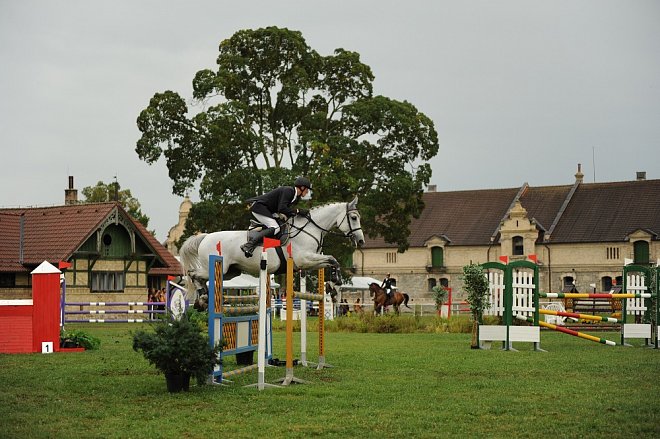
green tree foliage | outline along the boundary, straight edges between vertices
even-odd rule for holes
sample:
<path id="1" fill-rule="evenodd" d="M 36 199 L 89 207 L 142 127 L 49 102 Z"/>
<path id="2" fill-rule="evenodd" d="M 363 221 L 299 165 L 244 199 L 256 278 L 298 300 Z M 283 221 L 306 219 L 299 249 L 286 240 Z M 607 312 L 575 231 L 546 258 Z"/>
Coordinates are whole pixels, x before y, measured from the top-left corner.
<path id="1" fill-rule="evenodd" d="M 449 291 L 445 286 L 437 285 L 432 288 L 432 297 L 436 305 L 436 310 L 441 311 L 443 305 L 447 300 Z"/>
<path id="2" fill-rule="evenodd" d="M 148 225 L 150 218 L 141 212 L 141 203 L 132 196 L 130 189 L 121 189 L 119 183 L 115 182 L 107 184 L 100 180 L 95 186 L 88 186 L 82 189 L 82 195 L 86 198 L 82 201 L 85 203 L 106 202 L 117 200 L 122 207 L 126 210 L 129 215 L 138 221 L 146 228 Z"/>
<path id="3" fill-rule="evenodd" d="M 478 348 L 477 339 L 478 326 L 482 319 L 484 310 L 488 309 L 491 305 L 488 301 L 488 291 L 489 283 L 484 271 L 483 267 L 477 264 L 470 264 L 463 267 L 463 272 L 462 279 L 464 286 L 464 290 L 467 294 L 466 300 L 469 304 L 473 322 L 472 339 L 471 344 L 473 348 Z"/>
<path id="4" fill-rule="evenodd" d="M 142 134 L 135 149 L 140 159 L 152 164 L 164 155 L 173 184 L 173 192 L 180 195 L 198 183 L 201 201 L 191 211 L 187 232 L 224 230 L 247 226 L 248 217 L 243 200 L 285 184 L 291 185 L 296 175 L 310 176 L 314 186 L 314 203 L 348 200 L 358 194 L 363 227 L 370 236 L 380 235 L 403 250 L 407 248 L 411 216 L 418 217 L 423 208 L 422 193 L 431 176 L 431 168 L 427 161 L 438 152 L 438 141 L 433 122 L 410 103 L 373 95 L 373 74 L 369 66 L 361 62 L 359 53 L 337 48 L 332 55 L 322 56 L 308 46 L 300 32 L 275 27 L 239 31 L 220 44 L 216 70 L 200 70 L 193 79 L 193 111 L 182 97 L 172 91 L 156 93 L 136 121 Z"/>

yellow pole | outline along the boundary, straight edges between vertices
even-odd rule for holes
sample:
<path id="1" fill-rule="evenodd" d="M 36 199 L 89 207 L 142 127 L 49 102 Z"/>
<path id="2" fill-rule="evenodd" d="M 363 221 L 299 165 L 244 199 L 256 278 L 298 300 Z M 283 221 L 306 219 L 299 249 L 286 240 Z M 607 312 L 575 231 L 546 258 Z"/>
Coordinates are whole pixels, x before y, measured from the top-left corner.
<path id="1" fill-rule="evenodd" d="M 321 300 L 319 302 L 319 315 L 318 319 L 319 331 L 319 366 L 321 369 L 324 362 L 324 323 L 325 317 L 324 312 L 325 292 L 324 269 L 320 267 L 318 274 L 318 291 L 321 296 Z"/>
<path id="2" fill-rule="evenodd" d="M 286 369 L 293 369 L 293 298 L 294 294 L 293 283 L 293 259 L 288 257 L 287 264 L 286 287 L 286 320 L 287 318 L 286 327 Z"/>

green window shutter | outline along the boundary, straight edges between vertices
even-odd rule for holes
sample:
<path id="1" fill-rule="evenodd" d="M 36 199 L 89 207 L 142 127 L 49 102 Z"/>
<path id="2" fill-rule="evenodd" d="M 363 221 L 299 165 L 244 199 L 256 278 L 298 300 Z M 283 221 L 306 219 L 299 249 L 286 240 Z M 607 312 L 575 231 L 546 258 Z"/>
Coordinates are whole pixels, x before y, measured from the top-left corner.
<path id="1" fill-rule="evenodd" d="M 637 241 L 633 243 L 634 247 L 634 264 L 649 264 L 649 246 L 648 242 L 644 241 Z"/>
<path id="2" fill-rule="evenodd" d="M 432 266 L 435 267 L 442 267 L 444 263 L 443 258 L 443 248 L 439 247 L 432 247 L 431 252 L 432 250 Z"/>

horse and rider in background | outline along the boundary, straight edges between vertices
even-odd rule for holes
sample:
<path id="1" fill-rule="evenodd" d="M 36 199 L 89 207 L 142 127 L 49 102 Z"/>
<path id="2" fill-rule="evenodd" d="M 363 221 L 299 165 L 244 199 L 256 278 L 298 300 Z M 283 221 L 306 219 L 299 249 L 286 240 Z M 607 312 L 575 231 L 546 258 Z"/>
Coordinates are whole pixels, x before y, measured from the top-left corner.
<path id="1" fill-rule="evenodd" d="M 376 282 L 372 282 L 369 286 L 369 290 L 374 299 L 374 313 L 379 314 L 384 307 L 391 306 L 394 308 L 396 314 L 400 315 L 400 306 L 403 304 L 406 308 L 412 309 L 408 306 L 409 298 L 409 294 L 394 291 L 388 294 L 387 291 Z"/>

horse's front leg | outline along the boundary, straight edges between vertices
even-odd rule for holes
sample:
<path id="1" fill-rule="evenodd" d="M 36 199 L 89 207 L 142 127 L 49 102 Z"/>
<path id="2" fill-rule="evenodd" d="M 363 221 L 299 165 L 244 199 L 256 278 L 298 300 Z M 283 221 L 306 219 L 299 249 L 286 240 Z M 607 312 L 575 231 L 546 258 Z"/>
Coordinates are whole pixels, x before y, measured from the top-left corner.
<path id="1" fill-rule="evenodd" d="M 307 269 L 315 269 L 319 268 L 330 267 L 338 268 L 341 266 L 336 259 L 331 255 L 327 255 L 315 253 L 304 253 L 299 255 L 299 258 L 293 258 L 298 259 L 297 264 L 300 268 Z"/>

